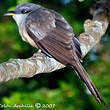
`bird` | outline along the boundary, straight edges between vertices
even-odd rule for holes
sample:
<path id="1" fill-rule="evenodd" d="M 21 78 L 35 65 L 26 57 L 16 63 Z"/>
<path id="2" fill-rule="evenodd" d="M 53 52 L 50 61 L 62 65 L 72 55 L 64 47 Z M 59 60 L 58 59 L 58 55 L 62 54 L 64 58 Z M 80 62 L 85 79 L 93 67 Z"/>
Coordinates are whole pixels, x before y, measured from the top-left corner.
<path id="1" fill-rule="evenodd" d="M 39 49 L 40 50 L 49 57 L 54 59 L 65 65 L 67 65 L 73 68 L 77 74 L 84 83 L 91 93 L 99 103 L 105 104 L 105 103 L 91 79 L 90 79 L 88 74 L 81 63 L 82 59 L 82 54 L 80 46 L 80 42 L 73 29 L 71 25 L 66 21 L 64 17 L 57 12 L 53 10 L 45 8 L 39 5 L 32 3 L 22 3 L 24 4 L 17 5 L 15 9 L 16 10 L 10 11 L 5 13 L 4 16 L 12 16 L 15 21 L 16 21 L 19 31 L 22 40 L 28 43 L 32 46 Z"/>

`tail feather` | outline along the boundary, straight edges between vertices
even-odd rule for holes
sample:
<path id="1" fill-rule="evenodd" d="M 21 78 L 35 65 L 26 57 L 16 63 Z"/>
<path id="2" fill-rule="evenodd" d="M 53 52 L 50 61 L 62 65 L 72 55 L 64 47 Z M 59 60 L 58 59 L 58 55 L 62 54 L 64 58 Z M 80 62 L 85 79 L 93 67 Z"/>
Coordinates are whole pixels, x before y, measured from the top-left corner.
<path id="1" fill-rule="evenodd" d="M 100 102 L 105 105 L 105 103 L 101 96 L 100 95 L 97 89 L 93 83 L 92 82 L 87 73 L 80 62 L 75 62 L 75 65 L 74 63 L 73 67 L 78 74 L 78 75 L 81 79 L 86 85 L 88 89 L 89 89 L 91 93 L 95 98 L 98 102 Z"/>

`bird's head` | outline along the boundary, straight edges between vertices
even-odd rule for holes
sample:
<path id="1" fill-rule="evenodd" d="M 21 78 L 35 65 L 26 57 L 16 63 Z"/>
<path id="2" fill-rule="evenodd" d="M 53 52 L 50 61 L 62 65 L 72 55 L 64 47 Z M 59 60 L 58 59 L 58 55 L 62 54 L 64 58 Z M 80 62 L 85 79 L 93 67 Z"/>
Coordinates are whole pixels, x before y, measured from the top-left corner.
<path id="1" fill-rule="evenodd" d="M 23 22 L 24 16 L 25 18 L 28 14 L 37 9 L 41 7 L 40 6 L 32 3 L 22 3 L 24 4 L 17 5 L 15 9 L 16 10 L 10 11 L 5 13 L 4 16 L 12 16 L 18 25 L 21 24 L 22 20 Z"/>

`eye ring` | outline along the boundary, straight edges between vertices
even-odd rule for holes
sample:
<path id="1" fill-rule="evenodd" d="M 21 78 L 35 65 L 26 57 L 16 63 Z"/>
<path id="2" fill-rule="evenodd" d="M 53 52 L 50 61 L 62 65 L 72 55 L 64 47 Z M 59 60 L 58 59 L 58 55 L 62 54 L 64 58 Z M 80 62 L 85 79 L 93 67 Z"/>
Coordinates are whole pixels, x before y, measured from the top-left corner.
<path id="1" fill-rule="evenodd" d="M 31 11 L 23 10 L 21 12 L 22 14 L 26 14 L 27 13 Z"/>

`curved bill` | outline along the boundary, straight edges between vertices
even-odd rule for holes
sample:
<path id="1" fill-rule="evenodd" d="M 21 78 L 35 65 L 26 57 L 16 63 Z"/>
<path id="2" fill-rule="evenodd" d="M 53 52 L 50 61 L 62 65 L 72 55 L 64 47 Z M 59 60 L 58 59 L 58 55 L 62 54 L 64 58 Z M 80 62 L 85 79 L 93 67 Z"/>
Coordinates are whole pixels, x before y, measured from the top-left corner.
<path id="1" fill-rule="evenodd" d="M 10 12 L 6 12 L 3 16 L 12 16 L 16 15 L 15 11 L 8 11 Z"/>

